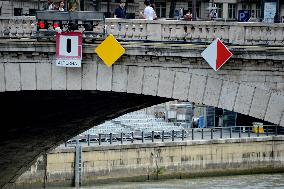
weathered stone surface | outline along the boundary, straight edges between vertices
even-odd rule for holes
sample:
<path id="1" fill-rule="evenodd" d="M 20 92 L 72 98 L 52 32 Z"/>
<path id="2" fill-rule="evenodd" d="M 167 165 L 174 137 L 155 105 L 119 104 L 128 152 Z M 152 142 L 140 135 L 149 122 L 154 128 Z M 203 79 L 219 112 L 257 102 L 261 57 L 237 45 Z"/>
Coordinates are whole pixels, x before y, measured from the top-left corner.
<path id="1" fill-rule="evenodd" d="M 81 90 L 82 88 L 82 78 L 81 73 L 82 69 L 80 68 L 67 68 L 67 90 Z"/>
<path id="2" fill-rule="evenodd" d="M 233 109 L 236 112 L 243 112 L 243 114 L 247 115 L 249 112 L 251 104 L 254 91 L 255 88 L 254 87 L 243 84 L 240 84 L 238 91 L 237 96 L 235 103 L 235 105 Z"/>
<path id="3" fill-rule="evenodd" d="M 133 66 L 129 66 L 128 69 L 129 69 L 128 74 L 128 79 L 127 91 L 128 93 L 132 93 L 141 94 L 142 92 L 142 85 L 144 72 L 144 68 L 142 67 Z"/>
<path id="4" fill-rule="evenodd" d="M 265 120 L 278 124 L 279 122 L 281 126 L 284 126 L 283 118 L 282 113 L 283 115 L 284 109 L 284 98 L 283 94 L 272 93 L 269 101 L 265 117 Z M 282 116 L 282 118 L 280 117 Z M 282 121 L 280 120 L 282 119 Z M 281 121 L 281 124 L 280 122 Z"/>
<path id="5" fill-rule="evenodd" d="M 175 73 L 174 71 L 164 70 L 160 70 L 159 80 L 158 87 L 158 92 L 157 96 L 166 97 L 171 98 L 173 93 L 174 81 L 175 77 Z"/>
<path id="6" fill-rule="evenodd" d="M 142 93 L 146 95 L 150 95 L 155 96 L 157 95 L 158 87 L 159 73 L 159 69 L 155 68 L 145 68 L 144 72 L 143 87 L 143 91 Z"/>
<path id="7" fill-rule="evenodd" d="M 97 64 L 95 63 L 90 63 L 86 64 L 83 64 L 82 67 L 82 90 L 96 90 L 97 82 Z"/>
<path id="8" fill-rule="evenodd" d="M 193 74 L 191 80 L 189 89 L 188 100 L 193 102 L 202 104 L 203 100 L 203 97 L 206 83 L 207 77 Z"/>
<path id="9" fill-rule="evenodd" d="M 154 24 L 148 24 L 147 27 L 147 35 L 148 33 L 147 38 L 149 40 L 159 40 L 157 41 L 161 40 L 161 31 L 162 29 L 161 24 L 156 23 Z"/>
<path id="10" fill-rule="evenodd" d="M 253 117 L 260 118 L 258 119 L 262 119 L 264 118 L 268 103 L 269 99 L 271 93 L 269 91 L 257 88 L 256 87 L 254 94 L 250 110 L 249 115 Z"/>
<path id="11" fill-rule="evenodd" d="M 218 106 L 218 103 L 220 95 L 222 84 L 223 81 L 219 79 L 211 78 L 208 77 L 207 82 L 205 89 L 205 93 L 204 95 L 203 102 L 204 104 L 216 107 Z"/>
<path id="12" fill-rule="evenodd" d="M 283 127 L 284 127 L 284 111 L 282 114 L 282 117 L 279 125 Z"/>
<path id="13" fill-rule="evenodd" d="M 182 72 L 176 72 L 176 74 L 174 84 L 173 98 L 181 100 L 187 100 L 189 88 L 191 76 L 191 74 Z"/>
<path id="14" fill-rule="evenodd" d="M 52 86 L 51 84 L 52 78 L 51 74 L 52 64 L 48 63 L 36 63 L 36 76 L 37 90 L 51 90 Z"/>
<path id="15" fill-rule="evenodd" d="M 218 107 L 231 111 L 233 109 L 239 85 L 238 83 L 231 82 L 227 81 L 223 81 L 222 89 L 221 91 L 221 95 L 219 101 Z"/>
<path id="16" fill-rule="evenodd" d="M 5 77 L 4 64 L 0 63 L 0 92 L 6 91 L 5 90 Z"/>
<path id="17" fill-rule="evenodd" d="M 127 66 L 119 65 L 113 65 L 113 74 L 112 87 L 112 91 L 121 92 L 126 92 L 127 90 L 128 67 Z"/>
<path id="18" fill-rule="evenodd" d="M 54 64 L 52 64 L 52 90 L 66 90 L 66 82 L 67 84 L 66 79 L 66 69 L 65 67 L 61 67 L 57 66 Z"/>
<path id="19" fill-rule="evenodd" d="M 6 91 L 17 91 L 21 90 L 20 71 L 20 65 L 16 63 L 7 63 L 3 65 L 5 66 L 5 71 L 6 87 Z"/>
<path id="20" fill-rule="evenodd" d="M 21 86 L 22 90 L 36 90 L 36 72 L 35 63 L 26 63 L 24 64 L 20 64 L 21 76 Z"/>
<path id="21" fill-rule="evenodd" d="M 114 186 L 116 182 L 123 181 L 133 181 L 137 178 L 141 180 L 153 179 L 153 174 L 157 169 L 156 165 L 153 161 L 153 157 L 163 157 L 155 159 L 164 170 L 163 174 L 159 175 L 159 179 L 168 178 L 176 178 L 177 171 L 186 178 L 187 173 L 190 177 L 203 175 L 204 176 L 212 176 L 212 174 L 227 175 L 233 173 L 237 174 L 244 173 L 262 172 L 263 173 L 279 172 L 279 170 L 284 170 L 283 159 L 281 158 L 284 154 L 283 150 L 284 146 L 284 140 L 283 136 L 270 136 L 266 137 L 237 138 L 214 140 L 192 140 L 173 142 L 141 143 L 135 144 L 111 145 L 96 146 L 83 147 L 82 158 L 82 162 L 85 166 L 82 170 L 82 185 L 102 182 L 113 183 Z M 75 156 L 75 148 L 58 148 L 47 154 L 47 167 L 46 171 L 48 175 L 47 185 L 58 184 L 70 185 L 74 177 L 74 166 L 69 166 L 74 164 Z M 39 158 L 33 166 L 34 168 L 24 173 L 17 181 L 17 185 L 22 185 L 31 186 L 26 188 L 32 188 L 33 184 L 43 182 L 43 174 L 39 174 L 44 172 L 42 158 Z M 270 154 L 277 154 L 279 158 L 273 158 Z"/>
<path id="22" fill-rule="evenodd" d="M 98 67 L 97 82 L 97 90 L 106 91 L 111 91 L 112 81 L 112 67 L 110 67 L 110 68 L 105 65 L 100 63 L 99 65 L 98 63 Z"/>

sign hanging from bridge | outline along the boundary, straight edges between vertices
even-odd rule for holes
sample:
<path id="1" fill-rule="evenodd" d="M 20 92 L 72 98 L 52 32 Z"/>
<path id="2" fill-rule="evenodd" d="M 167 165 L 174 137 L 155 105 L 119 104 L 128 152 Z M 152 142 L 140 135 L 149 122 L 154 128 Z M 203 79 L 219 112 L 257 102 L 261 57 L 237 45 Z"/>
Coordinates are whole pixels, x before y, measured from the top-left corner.
<path id="1" fill-rule="evenodd" d="M 70 67 L 81 67 L 82 53 L 82 33 L 80 32 L 66 32 L 62 33 L 57 33 L 56 36 L 56 64 L 57 66 Z"/>
<path id="2" fill-rule="evenodd" d="M 230 58 L 232 55 L 232 54 L 228 49 L 221 41 L 218 37 L 217 39 L 212 42 L 201 54 L 202 56 L 212 68 L 216 71 L 222 67 Z"/>
<path id="3" fill-rule="evenodd" d="M 95 51 L 97 54 L 108 67 L 110 67 L 125 53 L 125 49 L 122 46 L 115 38 L 111 33 L 95 50 Z"/>

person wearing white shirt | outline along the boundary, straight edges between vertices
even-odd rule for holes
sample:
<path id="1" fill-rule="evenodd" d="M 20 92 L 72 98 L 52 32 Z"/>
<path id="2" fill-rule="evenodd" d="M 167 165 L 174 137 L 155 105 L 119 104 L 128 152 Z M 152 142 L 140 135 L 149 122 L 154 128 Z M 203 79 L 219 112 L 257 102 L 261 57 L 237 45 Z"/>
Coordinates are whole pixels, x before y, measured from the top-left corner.
<path id="1" fill-rule="evenodd" d="M 157 18 L 156 14 L 154 10 L 150 5 L 150 2 L 146 0 L 144 3 L 145 5 L 144 13 L 139 13 L 147 20 L 153 20 Z"/>

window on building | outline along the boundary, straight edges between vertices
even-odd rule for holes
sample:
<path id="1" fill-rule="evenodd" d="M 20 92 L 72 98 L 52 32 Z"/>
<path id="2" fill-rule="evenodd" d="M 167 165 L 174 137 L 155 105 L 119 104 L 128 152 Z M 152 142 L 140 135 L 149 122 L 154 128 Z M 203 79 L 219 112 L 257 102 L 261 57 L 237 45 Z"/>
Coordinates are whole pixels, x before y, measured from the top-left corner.
<path id="1" fill-rule="evenodd" d="M 236 19 L 236 6 L 237 8 L 236 4 L 228 4 L 228 18 L 232 19 Z"/>
<path id="2" fill-rule="evenodd" d="M 29 16 L 35 16 L 36 12 L 36 9 L 29 9 Z"/>
<path id="3" fill-rule="evenodd" d="M 155 9 L 157 16 L 157 17 L 161 18 L 166 17 L 166 2 L 155 2 Z"/>
<path id="4" fill-rule="evenodd" d="M 242 4 L 242 10 L 251 10 L 251 5 L 249 4 Z"/>
<path id="5" fill-rule="evenodd" d="M 223 3 L 216 3 L 217 11 L 217 18 L 223 18 Z"/>
<path id="6" fill-rule="evenodd" d="M 23 10 L 22 8 L 14 8 L 14 16 L 22 16 Z"/>
<path id="7" fill-rule="evenodd" d="M 201 8 L 201 2 L 196 2 L 196 16 L 200 18 L 201 16 L 201 11 L 199 10 L 201 10 L 200 6 Z M 188 4 L 188 9 L 192 14 L 192 9 L 193 11 L 192 6 L 192 2 L 191 0 Z"/>

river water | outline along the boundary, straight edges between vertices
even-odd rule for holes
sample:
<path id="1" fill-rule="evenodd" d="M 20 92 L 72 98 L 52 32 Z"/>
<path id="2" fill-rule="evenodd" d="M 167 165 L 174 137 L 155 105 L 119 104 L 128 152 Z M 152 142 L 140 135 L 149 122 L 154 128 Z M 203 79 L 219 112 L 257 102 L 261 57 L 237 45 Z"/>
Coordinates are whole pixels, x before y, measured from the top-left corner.
<path id="1" fill-rule="evenodd" d="M 234 176 L 218 177 L 214 177 L 194 179 L 177 179 L 160 181 L 152 182 L 139 182 L 121 183 L 117 183 L 84 187 L 79 189 L 284 189 L 284 174 L 260 174 L 258 175 L 250 175 Z M 55 188 L 58 189 L 72 189 L 70 188 Z"/>

